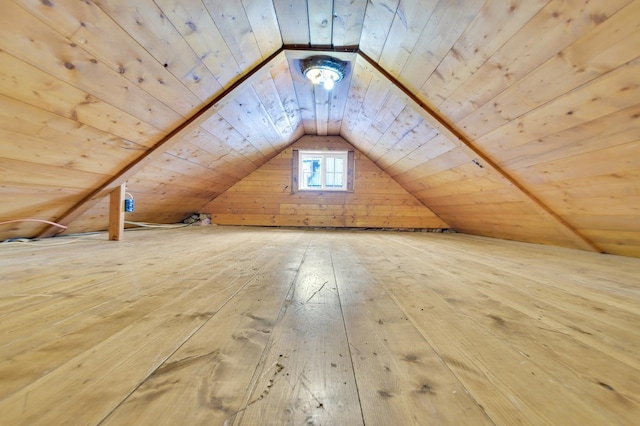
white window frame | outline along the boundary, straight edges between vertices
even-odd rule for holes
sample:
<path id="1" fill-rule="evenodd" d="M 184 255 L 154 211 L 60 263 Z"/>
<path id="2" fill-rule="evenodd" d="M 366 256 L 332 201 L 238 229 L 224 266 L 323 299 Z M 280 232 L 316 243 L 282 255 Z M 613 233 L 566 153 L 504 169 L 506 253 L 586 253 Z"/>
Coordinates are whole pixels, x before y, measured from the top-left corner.
<path id="1" fill-rule="evenodd" d="M 298 156 L 298 190 L 303 191 L 340 191 L 344 192 L 348 191 L 348 166 L 349 160 L 348 155 L 348 151 L 320 151 L 300 150 Z M 305 183 L 303 163 L 304 159 L 310 157 L 320 157 L 322 158 L 320 171 L 321 183 L 320 187 L 308 187 Z M 343 178 L 341 187 L 326 187 L 326 158 L 339 158 L 343 160 L 343 167 L 342 174 Z"/>

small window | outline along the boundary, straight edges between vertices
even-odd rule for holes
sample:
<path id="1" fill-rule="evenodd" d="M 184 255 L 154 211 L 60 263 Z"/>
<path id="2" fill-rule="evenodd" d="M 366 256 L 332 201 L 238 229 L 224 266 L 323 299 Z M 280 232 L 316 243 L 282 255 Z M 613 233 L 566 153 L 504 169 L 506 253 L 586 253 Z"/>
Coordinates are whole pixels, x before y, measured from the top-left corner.
<path id="1" fill-rule="evenodd" d="M 349 168 L 350 156 L 348 151 L 306 151 L 300 150 L 297 154 L 297 162 L 294 163 L 294 171 L 297 165 L 297 170 L 295 174 L 297 177 L 297 189 L 304 191 L 346 191 L 350 190 L 349 182 L 350 182 Z"/>

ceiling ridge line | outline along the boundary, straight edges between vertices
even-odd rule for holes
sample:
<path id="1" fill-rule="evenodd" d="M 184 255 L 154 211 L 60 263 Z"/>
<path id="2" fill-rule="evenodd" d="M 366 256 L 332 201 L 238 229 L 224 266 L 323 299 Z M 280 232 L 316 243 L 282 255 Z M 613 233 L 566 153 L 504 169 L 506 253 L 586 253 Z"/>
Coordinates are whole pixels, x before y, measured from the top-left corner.
<path id="1" fill-rule="evenodd" d="M 197 124 L 208 111 L 214 107 L 235 90 L 249 80 L 259 71 L 269 64 L 285 50 L 283 45 L 276 51 L 215 97 L 191 116 L 171 131 L 140 156 L 130 163 L 63 214 L 56 222 L 67 226 L 85 212 L 95 205 L 112 191 L 121 185 L 156 157 L 161 155 L 167 148 L 178 142 L 176 136 L 191 129 L 192 125 Z M 38 234 L 36 238 L 43 238 L 55 236 L 63 232 L 64 230 L 53 226 L 49 226 Z"/>
<path id="2" fill-rule="evenodd" d="M 596 252 L 604 253 L 604 251 L 580 232 L 551 208 L 529 191 L 519 182 L 504 170 L 481 150 L 468 138 L 431 108 L 422 101 L 405 86 L 392 75 L 360 50 L 358 45 L 356 53 L 360 56 L 371 66 L 379 72 L 386 78 L 399 90 L 439 124 L 443 128 L 463 144 L 468 149 L 517 189 L 522 194 L 535 205 L 539 207 L 542 211 L 552 218 L 582 242 L 586 249 Z"/>

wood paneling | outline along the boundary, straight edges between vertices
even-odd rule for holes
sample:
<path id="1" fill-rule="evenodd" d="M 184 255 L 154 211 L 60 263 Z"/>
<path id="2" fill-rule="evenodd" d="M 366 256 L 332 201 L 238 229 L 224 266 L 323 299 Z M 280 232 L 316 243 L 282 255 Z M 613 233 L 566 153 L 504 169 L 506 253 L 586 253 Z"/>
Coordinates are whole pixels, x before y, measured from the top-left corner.
<path id="1" fill-rule="evenodd" d="M 67 423 L 116 425 L 135 424 L 252 425 L 259 424 L 410 425 L 434 422 L 444 424 L 635 424 L 640 414 L 640 329 L 639 259 L 454 234 L 266 229 L 262 228 L 210 226 L 175 230 L 127 231 L 123 242 L 107 243 L 106 234 L 0 245 L 0 412 L 4 424 L 45 425 Z"/>
<path id="2" fill-rule="evenodd" d="M 229 225 L 312 226 L 386 228 L 448 228 L 447 224 L 431 212 L 360 152 L 355 153 L 355 171 L 354 192 L 291 192 L 292 149 L 328 150 L 353 150 L 352 146 L 339 137 L 314 137 L 306 136 L 282 152 L 272 160 L 239 182 L 202 209 L 206 213 L 212 213 L 212 223 Z"/>
<path id="3" fill-rule="evenodd" d="M 149 159 L 141 176 L 128 176 L 132 190 L 149 196 L 138 214 L 152 221 L 177 220 L 203 206 L 303 135 L 340 135 L 425 204 L 432 204 L 449 224 L 464 232 L 587 248 L 594 246 L 613 253 L 635 255 L 639 249 L 634 227 L 619 228 L 638 212 L 638 177 L 633 165 L 637 163 L 639 88 L 640 1 L 533 0 L 528 2 L 417 0 L 331 0 L 180 1 L 174 0 L 56 2 L 25 0 L 0 4 L 0 145 L 0 221 L 24 215 L 56 220 L 74 209 L 88 196 L 143 158 Z M 349 62 L 347 77 L 331 93 L 310 86 L 299 72 L 299 58 L 327 52 Z M 209 111 L 203 122 L 176 138 L 156 157 L 144 157 L 157 142 L 284 46 L 291 46 L 250 81 L 236 88 Z M 40 225 L 26 223 L 0 227 L 0 239 L 33 235 Z M 88 211 L 75 228 L 95 230 L 104 226 L 104 208 Z M 411 96 L 393 86 L 385 76 L 368 68 L 360 52 L 408 90 Z M 189 191 L 182 210 L 176 200 Z M 27 188 L 23 197 L 8 188 Z M 484 158 L 483 170 L 471 163 Z"/>
<path id="4" fill-rule="evenodd" d="M 350 99 L 343 127 L 345 138 L 354 142 L 354 146 L 362 150 L 384 170 L 393 175 L 394 179 L 418 199 L 456 229 L 468 233 L 571 247 L 589 248 L 575 231 L 553 216 L 529 193 L 516 186 L 505 173 L 476 155 L 470 147 L 464 144 L 450 131 L 395 87 L 367 62 L 359 58 L 354 66 L 357 79 L 351 86 L 359 95 Z M 458 196 L 457 201 L 444 204 L 430 205 L 431 198 L 440 199 L 451 195 Z M 359 132 L 361 121 L 370 121 L 364 138 Z M 377 100 L 380 107 L 372 110 L 368 100 Z M 484 198 L 484 192 L 491 192 L 491 198 Z"/>

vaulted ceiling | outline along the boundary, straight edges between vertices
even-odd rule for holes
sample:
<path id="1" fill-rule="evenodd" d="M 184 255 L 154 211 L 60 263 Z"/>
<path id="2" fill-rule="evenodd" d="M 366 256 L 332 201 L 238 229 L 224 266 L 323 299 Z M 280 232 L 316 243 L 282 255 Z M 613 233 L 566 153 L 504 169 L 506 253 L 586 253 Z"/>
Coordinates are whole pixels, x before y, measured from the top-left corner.
<path id="1" fill-rule="evenodd" d="M 304 135 L 341 135 L 457 231 L 640 257 L 640 0 L 575 1 L 433 0 L 239 0 L 95 0 L 91 1 L 17 0 L 0 3 L 0 222 L 31 217 L 64 222 L 71 232 L 104 229 L 108 217 L 105 194 L 125 181 L 136 197 L 137 211 L 131 219 L 168 223 L 178 221 L 205 205 Z M 299 59 L 324 51 L 349 62 L 348 76 L 330 92 L 309 85 L 299 71 Z M 25 222 L 0 225 L 0 239 L 46 233 L 46 225 Z"/>

